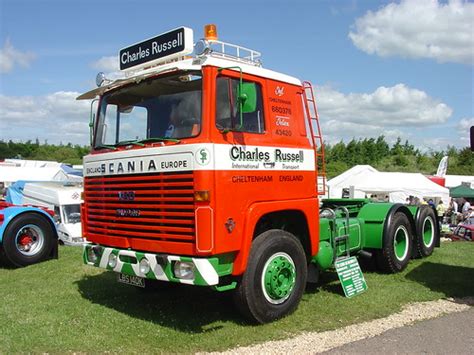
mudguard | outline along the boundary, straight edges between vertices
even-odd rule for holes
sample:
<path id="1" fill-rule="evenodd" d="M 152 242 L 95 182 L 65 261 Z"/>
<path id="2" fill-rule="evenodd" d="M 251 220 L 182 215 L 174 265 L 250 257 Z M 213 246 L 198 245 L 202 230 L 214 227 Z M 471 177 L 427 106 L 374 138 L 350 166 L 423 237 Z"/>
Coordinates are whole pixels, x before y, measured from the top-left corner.
<path id="1" fill-rule="evenodd" d="M 400 212 L 404 213 L 408 218 L 412 227 L 412 232 L 415 233 L 415 225 L 413 215 L 405 205 L 397 203 L 396 204 L 390 203 L 368 203 L 361 208 L 357 216 L 365 221 L 364 229 L 365 241 L 364 249 L 371 248 L 381 249 L 383 244 L 383 236 L 387 234 L 387 230 L 395 213 Z"/>

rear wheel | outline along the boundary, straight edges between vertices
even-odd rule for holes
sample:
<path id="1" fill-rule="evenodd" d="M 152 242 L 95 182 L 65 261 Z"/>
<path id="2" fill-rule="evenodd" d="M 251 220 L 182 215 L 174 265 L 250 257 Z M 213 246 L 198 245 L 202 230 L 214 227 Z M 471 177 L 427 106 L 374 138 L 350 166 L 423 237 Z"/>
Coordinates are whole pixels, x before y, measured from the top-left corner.
<path id="1" fill-rule="evenodd" d="M 416 222 L 416 234 L 415 241 L 416 249 L 418 256 L 424 257 L 428 256 L 432 254 L 434 249 L 436 240 L 439 236 L 439 229 L 437 225 L 437 221 L 435 213 L 432 208 L 422 206 L 420 211 L 419 216 Z"/>
<path id="2" fill-rule="evenodd" d="M 383 237 L 383 244 L 382 249 L 377 251 L 376 258 L 378 267 L 383 271 L 393 273 L 402 271 L 407 265 L 411 257 L 413 235 L 412 237 L 412 228 L 408 218 L 404 213 L 397 212 L 394 216 L 389 227 Z"/>
<path id="3" fill-rule="evenodd" d="M 258 236 L 253 242 L 246 271 L 234 294 L 234 301 L 241 312 L 252 321 L 259 323 L 266 323 L 288 315 L 295 310 L 300 301 L 306 285 L 307 271 L 306 257 L 302 246 L 298 239 L 290 233 L 280 230 L 269 230 Z"/>
<path id="4" fill-rule="evenodd" d="M 20 215 L 10 222 L 5 230 L 3 240 L 3 260 L 12 265 L 17 267 L 26 266 L 46 259 L 50 252 L 55 242 L 54 231 L 52 227 L 44 217 L 34 213 L 28 213 Z"/>

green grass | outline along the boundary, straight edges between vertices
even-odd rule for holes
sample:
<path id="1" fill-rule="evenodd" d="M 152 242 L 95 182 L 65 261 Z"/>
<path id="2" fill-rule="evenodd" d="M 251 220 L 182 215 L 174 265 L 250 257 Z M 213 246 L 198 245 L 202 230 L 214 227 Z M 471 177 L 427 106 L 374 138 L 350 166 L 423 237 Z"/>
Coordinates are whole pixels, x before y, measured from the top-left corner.
<path id="1" fill-rule="evenodd" d="M 367 293 L 346 300 L 334 271 L 325 273 L 318 288 L 308 287 L 299 307 L 293 315 L 271 324 L 261 326 L 247 325 L 234 308 L 229 294 L 215 292 L 205 288 L 185 286 L 164 287 L 160 290 L 147 291 L 116 283 L 114 274 L 83 265 L 80 248 L 60 247 L 60 258 L 21 269 L 0 268 L 0 352 L 163 352 L 187 352 L 219 350 L 274 339 L 281 339 L 305 331 L 323 331 L 384 316 L 400 310 L 402 305 L 416 301 L 425 301 L 448 297 L 474 296 L 474 243 L 443 243 L 429 259 L 413 260 L 403 273 L 392 275 L 379 274 L 366 269 L 364 273 L 368 286 Z"/>

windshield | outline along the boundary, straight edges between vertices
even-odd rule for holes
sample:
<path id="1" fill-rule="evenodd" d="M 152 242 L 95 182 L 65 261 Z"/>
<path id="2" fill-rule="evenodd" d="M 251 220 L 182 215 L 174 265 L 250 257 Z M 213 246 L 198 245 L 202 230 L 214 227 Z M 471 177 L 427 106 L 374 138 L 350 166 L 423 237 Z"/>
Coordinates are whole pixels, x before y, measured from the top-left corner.
<path id="1" fill-rule="evenodd" d="M 195 136 L 199 134 L 201 126 L 202 77 L 199 72 L 185 73 L 180 73 L 158 78 L 146 80 L 138 84 L 131 85 L 104 95 L 100 105 L 97 129 L 94 146 L 97 148 L 150 140 L 175 140 Z"/>
<path id="2" fill-rule="evenodd" d="M 75 204 L 73 205 L 65 205 L 63 206 L 64 216 L 64 223 L 76 223 L 80 222 L 80 206 L 79 204 Z"/>

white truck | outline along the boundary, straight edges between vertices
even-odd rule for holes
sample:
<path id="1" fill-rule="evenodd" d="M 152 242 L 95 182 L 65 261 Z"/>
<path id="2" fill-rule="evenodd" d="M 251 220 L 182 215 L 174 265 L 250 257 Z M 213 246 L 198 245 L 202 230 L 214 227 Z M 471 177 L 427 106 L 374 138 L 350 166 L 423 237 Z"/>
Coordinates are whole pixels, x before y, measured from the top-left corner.
<path id="1" fill-rule="evenodd" d="M 19 181 L 8 187 L 6 198 L 7 202 L 19 205 L 28 205 L 45 207 L 55 212 L 55 218 L 57 231 L 60 242 L 69 245 L 82 245 L 85 241 L 82 235 L 82 231 L 80 217 L 80 205 L 82 202 L 81 195 L 83 191 L 83 185 L 78 183 L 53 181 L 47 182 L 39 182 Z"/>

